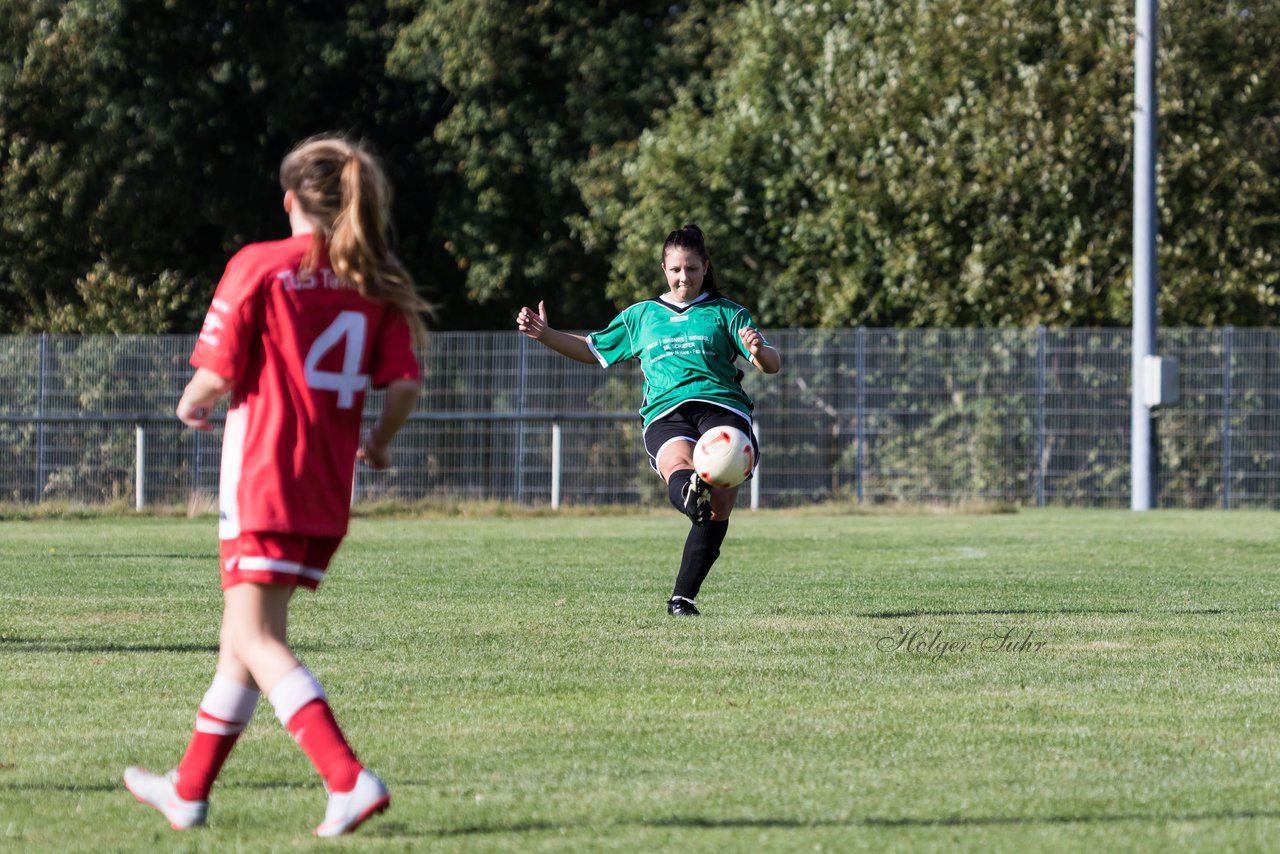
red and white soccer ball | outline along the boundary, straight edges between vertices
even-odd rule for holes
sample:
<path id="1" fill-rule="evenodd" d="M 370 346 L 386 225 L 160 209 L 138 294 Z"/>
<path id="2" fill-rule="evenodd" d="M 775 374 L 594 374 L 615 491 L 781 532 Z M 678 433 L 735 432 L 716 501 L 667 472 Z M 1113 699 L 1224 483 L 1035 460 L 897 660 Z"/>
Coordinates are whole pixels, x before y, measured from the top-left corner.
<path id="1" fill-rule="evenodd" d="M 750 438 L 742 431 L 733 427 L 726 426 L 712 428 L 703 434 L 695 446 L 692 457 L 696 473 L 704 481 L 716 487 L 729 488 L 741 484 L 751 472 L 754 463 L 753 454 L 754 450 Z"/>

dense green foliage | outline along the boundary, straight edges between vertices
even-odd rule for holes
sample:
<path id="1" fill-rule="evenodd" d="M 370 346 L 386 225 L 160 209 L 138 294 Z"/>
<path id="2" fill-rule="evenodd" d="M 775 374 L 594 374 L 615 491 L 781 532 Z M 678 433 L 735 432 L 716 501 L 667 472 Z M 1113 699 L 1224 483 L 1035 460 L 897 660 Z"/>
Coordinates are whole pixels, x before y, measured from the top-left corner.
<path id="1" fill-rule="evenodd" d="M 544 298 L 562 326 L 598 327 L 618 305 L 660 288 L 657 251 L 667 230 L 691 219 L 705 227 L 724 282 L 769 325 L 1090 325 L 1128 322 L 1133 18 L 1130 0 L 729 2 L 506 2 L 502 0 L 369 0 L 360 3 L 221 0 L 0 0 L 0 331 L 186 331 L 201 313 L 224 260 L 239 244 L 284 233 L 273 171 L 293 141 L 333 129 L 367 139 L 385 158 L 397 187 L 398 246 L 448 328 L 506 327 L 517 306 Z M 1280 321 L 1276 245 L 1280 201 L 1280 6 L 1231 0 L 1169 0 L 1161 4 L 1160 321 L 1169 324 L 1269 325 Z"/>
<path id="2" fill-rule="evenodd" d="M 207 0 L 187 4 L 150 0 L 81 0 L 70 2 L 4 0 L 0 23 L 0 206 L 0 321 L 6 329 L 48 329 L 54 331 L 188 331 L 199 321 L 228 255 L 243 243 L 287 234 L 276 176 L 279 159 L 301 138 L 333 128 L 368 137 L 385 156 L 401 195 L 402 248 L 422 266 L 443 266 L 426 240 L 434 210 L 416 201 L 433 193 L 429 136 L 442 107 L 443 93 L 428 85 L 410 85 L 384 72 L 385 57 L 402 22 L 382 3 Z"/>
<path id="3" fill-rule="evenodd" d="M 1018 0 L 934 0 L 924 3 L 847 0 L 825 4 L 753 3 L 737 18 L 696 142 L 687 139 L 684 102 L 645 138 L 628 174 L 630 195 L 622 204 L 601 198 L 602 220 L 618 219 L 623 244 L 612 289 L 619 298 L 637 293 L 635 274 L 651 261 L 653 237 L 643 225 L 692 213 L 713 226 L 722 261 L 766 323 L 781 325 L 959 325 L 1124 323 L 1128 316 L 1131 203 L 1132 3 L 1111 0 L 1025 3 Z M 1164 23 L 1162 206 L 1162 320 L 1172 324 L 1274 323 L 1278 315 L 1275 257 L 1280 74 L 1275 61 L 1280 10 L 1269 4 L 1246 15 L 1237 4 L 1186 0 L 1161 4 Z M 683 199 L 666 191 L 672 185 L 693 189 Z"/>
<path id="4" fill-rule="evenodd" d="M 724 2 L 698 0 L 677 11 L 664 0 L 593 2 L 574 0 L 523 4 L 497 0 L 423 2 L 417 20 L 402 32 L 392 63 L 415 80 L 440 81 L 455 101 L 434 136 L 442 151 L 441 233 L 458 266 L 466 272 L 467 294 L 472 300 L 509 306 L 545 299 L 562 323 L 593 325 L 612 314 L 603 286 L 610 272 L 610 242 L 584 241 L 586 209 L 581 195 L 584 184 L 603 194 L 615 193 L 623 164 L 657 109 L 673 104 L 675 87 L 704 76 L 703 58 L 711 42 L 706 22 Z"/>

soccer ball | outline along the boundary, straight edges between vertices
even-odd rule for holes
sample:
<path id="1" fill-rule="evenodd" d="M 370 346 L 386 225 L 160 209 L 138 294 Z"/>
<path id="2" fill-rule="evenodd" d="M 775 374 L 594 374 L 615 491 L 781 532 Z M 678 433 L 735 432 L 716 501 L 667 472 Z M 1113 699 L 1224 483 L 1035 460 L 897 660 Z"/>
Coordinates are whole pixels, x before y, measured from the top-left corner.
<path id="1" fill-rule="evenodd" d="M 711 428 L 700 437 L 694 448 L 692 458 L 698 478 L 716 487 L 728 488 L 736 486 L 743 482 L 752 471 L 754 449 L 750 438 L 739 429 L 728 426 Z"/>

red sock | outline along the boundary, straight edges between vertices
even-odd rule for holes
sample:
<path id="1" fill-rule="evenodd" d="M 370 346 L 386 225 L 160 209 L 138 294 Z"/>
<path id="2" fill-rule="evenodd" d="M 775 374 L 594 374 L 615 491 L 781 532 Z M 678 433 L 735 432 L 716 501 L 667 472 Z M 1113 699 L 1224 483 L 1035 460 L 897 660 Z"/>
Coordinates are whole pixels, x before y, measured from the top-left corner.
<path id="1" fill-rule="evenodd" d="M 175 788 L 178 796 L 186 800 L 207 800 L 212 785 L 240 735 L 250 719 L 259 696 L 259 692 L 216 674 L 212 684 L 206 693 L 197 714 L 195 729 L 186 751 L 177 768 L 178 776 Z"/>
<path id="2" fill-rule="evenodd" d="M 240 730 L 219 735 L 195 729 L 185 753 L 177 768 L 178 776 L 175 788 L 178 796 L 186 800 L 207 800 L 212 785 L 240 735 Z M 202 712 L 198 716 L 201 721 L 215 719 L 206 719 Z"/>
<path id="3" fill-rule="evenodd" d="M 353 789 L 362 766 L 349 746 L 338 725 L 327 702 L 321 697 L 310 701 L 292 715 L 287 724 L 288 729 L 324 779 L 330 792 L 347 792 Z"/>

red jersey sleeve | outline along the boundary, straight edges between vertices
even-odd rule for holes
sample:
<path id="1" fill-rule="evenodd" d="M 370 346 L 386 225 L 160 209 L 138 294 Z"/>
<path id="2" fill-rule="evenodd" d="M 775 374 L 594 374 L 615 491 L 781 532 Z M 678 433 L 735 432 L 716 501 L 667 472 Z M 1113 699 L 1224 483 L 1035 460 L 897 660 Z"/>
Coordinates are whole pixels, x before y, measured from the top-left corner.
<path id="1" fill-rule="evenodd" d="M 259 323 L 259 272 L 246 251 L 242 250 L 230 260 L 220 281 L 205 319 L 190 361 L 194 367 L 206 369 L 236 384 L 242 379 L 252 342 Z"/>
<path id="2" fill-rule="evenodd" d="M 382 388 L 394 380 L 403 379 L 420 380 L 420 370 L 418 360 L 412 346 L 412 336 L 408 322 L 401 311 L 390 306 L 384 314 L 378 336 L 374 344 L 370 369 L 370 384 L 375 388 Z"/>

